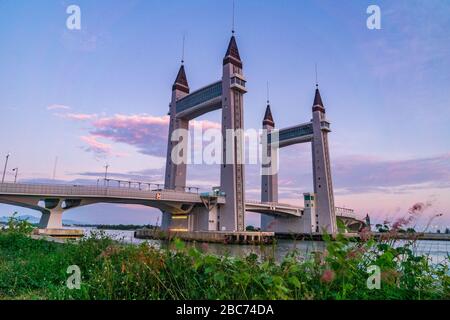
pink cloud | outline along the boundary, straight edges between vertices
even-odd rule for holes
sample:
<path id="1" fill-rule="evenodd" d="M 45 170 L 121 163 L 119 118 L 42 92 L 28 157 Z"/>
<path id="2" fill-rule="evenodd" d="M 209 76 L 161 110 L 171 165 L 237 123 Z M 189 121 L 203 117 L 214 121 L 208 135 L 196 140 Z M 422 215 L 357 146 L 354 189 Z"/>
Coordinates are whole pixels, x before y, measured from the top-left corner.
<path id="1" fill-rule="evenodd" d="M 356 156 L 349 156 L 336 159 L 333 163 L 333 174 L 336 181 L 336 185 L 345 188 L 350 188 L 352 192 L 356 192 L 367 191 L 368 188 L 386 188 L 406 186 L 410 186 L 433 183 L 437 185 L 447 186 L 450 179 L 450 154 L 446 153 L 434 157 L 398 160 L 391 160 L 367 158 Z"/>
<path id="2" fill-rule="evenodd" d="M 92 135 L 102 137 L 117 142 L 123 143 L 137 147 L 141 153 L 151 155 L 163 156 L 166 151 L 168 134 L 169 116 L 153 116 L 145 114 L 131 115 L 117 114 L 113 116 L 101 118 L 91 122 L 94 129 L 90 132 Z M 204 130 L 209 129 L 217 129 L 221 128 L 220 123 L 209 121 L 197 121 L 195 120 L 190 122 L 190 128 L 200 127 Z"/>
<path id="3" fill-rule="evenodd" d="M 100 117 L 96 114 L 72 113 L 56 113 L 53 115 L 66 119 L 78 121 L 85 121 L 90 123 L 92 127 L 88 135 L 83 136 L 82 140 L 88 144 L 88 147 L 84 148 L 86 151 L 104 155 L 109 154 L 120 156 L 124 155 L 111 152 L 112 146 L 98 141 L 97 138 L 100 137 L 118 143 L 123 143 L 132 146 L 137 147 L 139 152 L 144 154 L 158 156 L 164 156 L 166 152 L 168 134 L 169 116 L 154 116 L 146 114 L 136 114 L 132 115 L 118 114 L 111 116 Z M 201 128 L 202 130 L 213 129 L 221 129 L 220 123 L 204 120 L 192 120 L 190 123 L 190 128 Z M 61 105 L 48 106 L 48 110 L 66 110 L 71 108 Z"/>
<path id="4" fill-rule="evenodd" d="M 80 139 L 88 145 L 85 149 L 86 151 L 90 151 L 96 154 L 102 155 L 106 155 L 111 154 L 111 149 L 112 151 L 111 145 L 98 141 L 94 136 L 81 136 Z"/>
<path id="5" fill-rule="evenodd" d="M 103 128 L 107 127 L 118 128 L 125 128 L 131 126 L 149 125 L 162 126 L 167 126 L 169 122 L 169 116 L 153 116 L 142 114 L 144 115 L 129 115 L 117 114 L 111 117 L 105 117 L 98 120 L 93 123 L 93 126 L 97 128 Z"/>
<path id="6" fill-rule="evenodd" d="M 66 114 L 59 114 L 57 115 L 63 118 L 81 121 L 93 120 L 97 118 L 98 117 L 97 114 L 91 114 L 73 113 L 70 113 Z"/>

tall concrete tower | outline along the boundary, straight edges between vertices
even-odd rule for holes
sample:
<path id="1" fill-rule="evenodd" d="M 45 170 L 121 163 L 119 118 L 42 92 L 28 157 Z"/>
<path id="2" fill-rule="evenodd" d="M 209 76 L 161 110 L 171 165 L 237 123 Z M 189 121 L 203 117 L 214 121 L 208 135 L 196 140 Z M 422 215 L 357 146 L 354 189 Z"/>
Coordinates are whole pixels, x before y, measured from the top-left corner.
<path id="1" fill-rule="evenodd" d="M 261 202 L 278 202 L 278 162 L 276 149 L 273 151 L 266 138 L 267 146 L 262 145 L 267 149 L 263 153 L 262 161 L 261 186 Z M 267 134 L 267 136 L 274 130 L 275 126 L 269 102 L 268 100 L 263 123 L 263 134 Z M 271 225 L 275 219 L 267 215 L 261 215 L 261 229 L 270 231 Z"/>
<path id="2" fill-rule="evenodd" d="M 243 119 L 243 96 L 246 92 L 245 85 L 246 81 L 243 75 L 242 68 L 242 64 L 235 38 L 233 34 L 230 40 L 227 51 L 223 60 L 222 95 L 222 136 L 223 134 L 222 149 L 221 180 L 221 190 L 226 194 L 226 204 L 220 209 L 219 226 L 219 230 L 234 231 L 243 231 L 245 227 L 244 223 L 245 205 L 244 164 L 243 144 L 244 140 L 243 130 L 244 126 Z"/>
<path id="3" fill-rule="evenodd" d="M 313 126 L 312 153 L 313 167 L 314 189 L 316 196 L 316 203 L 317 225 L 321 226 L 329 233 L 333 234 L 337 232 L 336 218 L 335 213 L 334 198 L 330 165 L 330 161 L 328 139 L 328 132 L 330 132 L 330 124 L 326 119 L 325 110 L 317 84 L 316 86 L 315 96 L 312 110 L 313 114 L 312 122 Z M 320 232 L 323 230 L 314 230 Z"/>
<path id="4" fill-rule="evenodd" d="M 180 99 L 189 94 L 190 91 L 185 72 L 184 64 L 182 62 L 175 81 L 172 87 L 172 97 L 169 109 L 169 114 L 170 118 L 169 122 L 168 143 L 166 163 L 165 182 L 165 188 L 184 191 L 186 184 L 186 171 L 187 149 L 187 136 L 183 136 L 177 137 L 173 136 L 173 132 L 178 129 L 189 129 L 189 121 L 185 119 L 177 119 L 176 102 Z M 171 214 L 169 213 L 163 212 L 162 223 L 162 229 L 165 230 L 169 227 L 171 219 Z M 182 144 L 180 147 L 185 151 L 176 153 L 172 151 L 178 144 Z"/>

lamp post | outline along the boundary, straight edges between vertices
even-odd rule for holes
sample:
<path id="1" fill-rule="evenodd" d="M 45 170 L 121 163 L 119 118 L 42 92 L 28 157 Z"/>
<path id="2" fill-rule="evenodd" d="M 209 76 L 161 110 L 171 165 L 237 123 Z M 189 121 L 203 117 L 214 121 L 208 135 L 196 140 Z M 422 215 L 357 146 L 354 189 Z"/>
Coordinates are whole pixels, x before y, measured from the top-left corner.
<path id="1" fill-rule="evenodd" d="M 105 167 L 105 185 L 107 181 L 107 176 L 109 165 L 110 164 L 107 164 L 103 167 Z"/>
<path id="2" fill-rule="evenodd" d="M 2 180 L 2 184 L 4 183 L 6 171 L 7 169 L 8 160 L 11 154 L 9 152 L 6 156 L 6 159 L 3 173 Z"/>
<path id="3" fill-rule="evenodd" d="M 17 178 L 19 170 L 19 168 L 17 167 L 11 170 L 14 172 L 15 172 L 14 184 L 15 183 L 17 182 Z"/>

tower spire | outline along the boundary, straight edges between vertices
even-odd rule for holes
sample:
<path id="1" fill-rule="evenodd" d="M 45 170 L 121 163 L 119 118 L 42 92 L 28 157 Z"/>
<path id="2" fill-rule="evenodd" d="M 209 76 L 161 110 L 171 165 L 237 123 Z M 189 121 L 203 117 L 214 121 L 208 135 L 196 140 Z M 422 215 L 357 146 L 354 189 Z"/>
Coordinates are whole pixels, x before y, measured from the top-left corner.
<path id="1" fill-rule="evenodd" d="M 315 94 L 313 105 L 313 112 L 316 111 L 326 112 L 325 111 L 325 110 L 320 93 L 319 88 L 318 82 L 318 78 L 317 63 L 315 65 L 315 78 L 316 82 L 315 87 L 316 85 Z"/>
<path id="2" fill-rule="evenodd" d="M 174 83 L 172 87 L 172 90 L 179 90 L 186 93 L 189 93 L 190 89 L 188 84 L 184 66 L 182 63 L 181 65 Z"/>
<path id="3" fill-rule="evenodd" d="M 224 58 L 223 60 L 223 64 L 232 63 L 232 64 L 238 66 L 236 67 L 242 68 L 242 63 L 237 45 L 236 40 L 234 35 L 232 35 Z"/>
<path id="4" fill-rule="evenodd" d="M 183 34 L 182 43 L 182 53 L 181 62 L 182 66 L 184 64 L 185 48 L 185 34 Z"/>
<path id="5" fill-rule="evenodd" d="M 172 87 L 172 90 L 179 90 L 186 93 L 189 93 L 190 89 L 188 84 L 184 66 L 184 62 L 185 42 L 185 34 L 183 34 L 182 43 L 181 65 L 180 67 L 174 83 Z"/>
<path id="6" fill-rule="evenodd" d="M 232 33 L 231 37 L 225 56 L 223 60 L 223 65 L 230 63 L 240 68 L 242 68 L 242 63 L 236 41 L 235 36 L 235 4 L 234 0 L 233 1 L 232 22 Z"/>
<path id="7" fill-rule="evenodd" d="M 316 88 L 318 88 L 318 74 L 317 67 L 317 63 L 315 63 L 315 78 L 316 82 L 315 80 L 316 84 Z"/>
<path id="8" fill-rule="evenodd" d="M 233 0 L 232 5 L 232 35 L 234 35 L 235 31 L 235 0 Z"/>
<path id="9" fill-rule="evenodd" d="M 319 106 L 324 112 L 324 107 L 320 93 L 319 89 L 320 88 L 316 87 L 315 92 L 315 99 L 314 97 L 313 107 L 315 107 Z M 312 110 L 315 111 L 317 110 Z"/>
<path id="10" fill-rule="evenodd" d="M 269 83 L 267 80 L 267 104 L 265 113 L 263 121 L 263 126 L 267 125 L 272 127 L 276 126 L 275 125 L 271 111 L 270 105 L 269 92 Z"/>
<path id="11" fill-rule="evenodd" d="M 319 106 L 323 108 L 324 108 L 322 100 L 318 86 L 317 88 L 316 86 L 315 95 L 313 106 Z"/>
<path id="12" fill-rule="evenodd" d="M 264 125 L 269 125 L 273 127 L 275 126 L 275 125 L 271 111 L 270 105 L 268 103 L 267 105 L 264 117 L 263 124 Z"/>

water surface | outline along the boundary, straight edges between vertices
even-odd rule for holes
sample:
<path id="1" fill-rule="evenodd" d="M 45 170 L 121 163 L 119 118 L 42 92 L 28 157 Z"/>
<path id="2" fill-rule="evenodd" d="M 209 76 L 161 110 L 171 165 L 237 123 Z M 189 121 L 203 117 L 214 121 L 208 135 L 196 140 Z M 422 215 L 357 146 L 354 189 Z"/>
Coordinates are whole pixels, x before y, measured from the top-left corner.
<path id="1" fill-rule="evenodd" d="M 219 255 L 227 255 L 237 257 L 244 257 L 252 253 L 257 255 L 262 258 L 267 257 L 271 257 L 280 262 L 286 255 L 296 249 L 300 256 L 306 257 L 314 252 L 322 251 L 325 247 L 325 243 L 322 241 L 296 240 L 289 240 L 279 239 L 276 244 L 263 246 L 257 245 L 228 245 L 217 243 L 188 243 L 189 246 L 194 246 L 204 252 Z M 450 241 L 417 240 L 413 249 L 417 254 L 424 255 L 428 255 L 431 259 L 433 263 L 440 263 L 444 261 L 450 253 Z M 159 248 L 168 246 L 167 241 L 157 240 L 150 240 L 138 239 L 134 237 L 134 231 L 112 230 L 102 230 L 109 236 L 114 239 L 123 241 L 127 243 L 138 244 L 145 242 Z M 84 228 L 86 236 L 93 232 L 99 232 L 94 228 Z M 404 240 L 399 240 L 396 245 L 401 245 Z"/>

